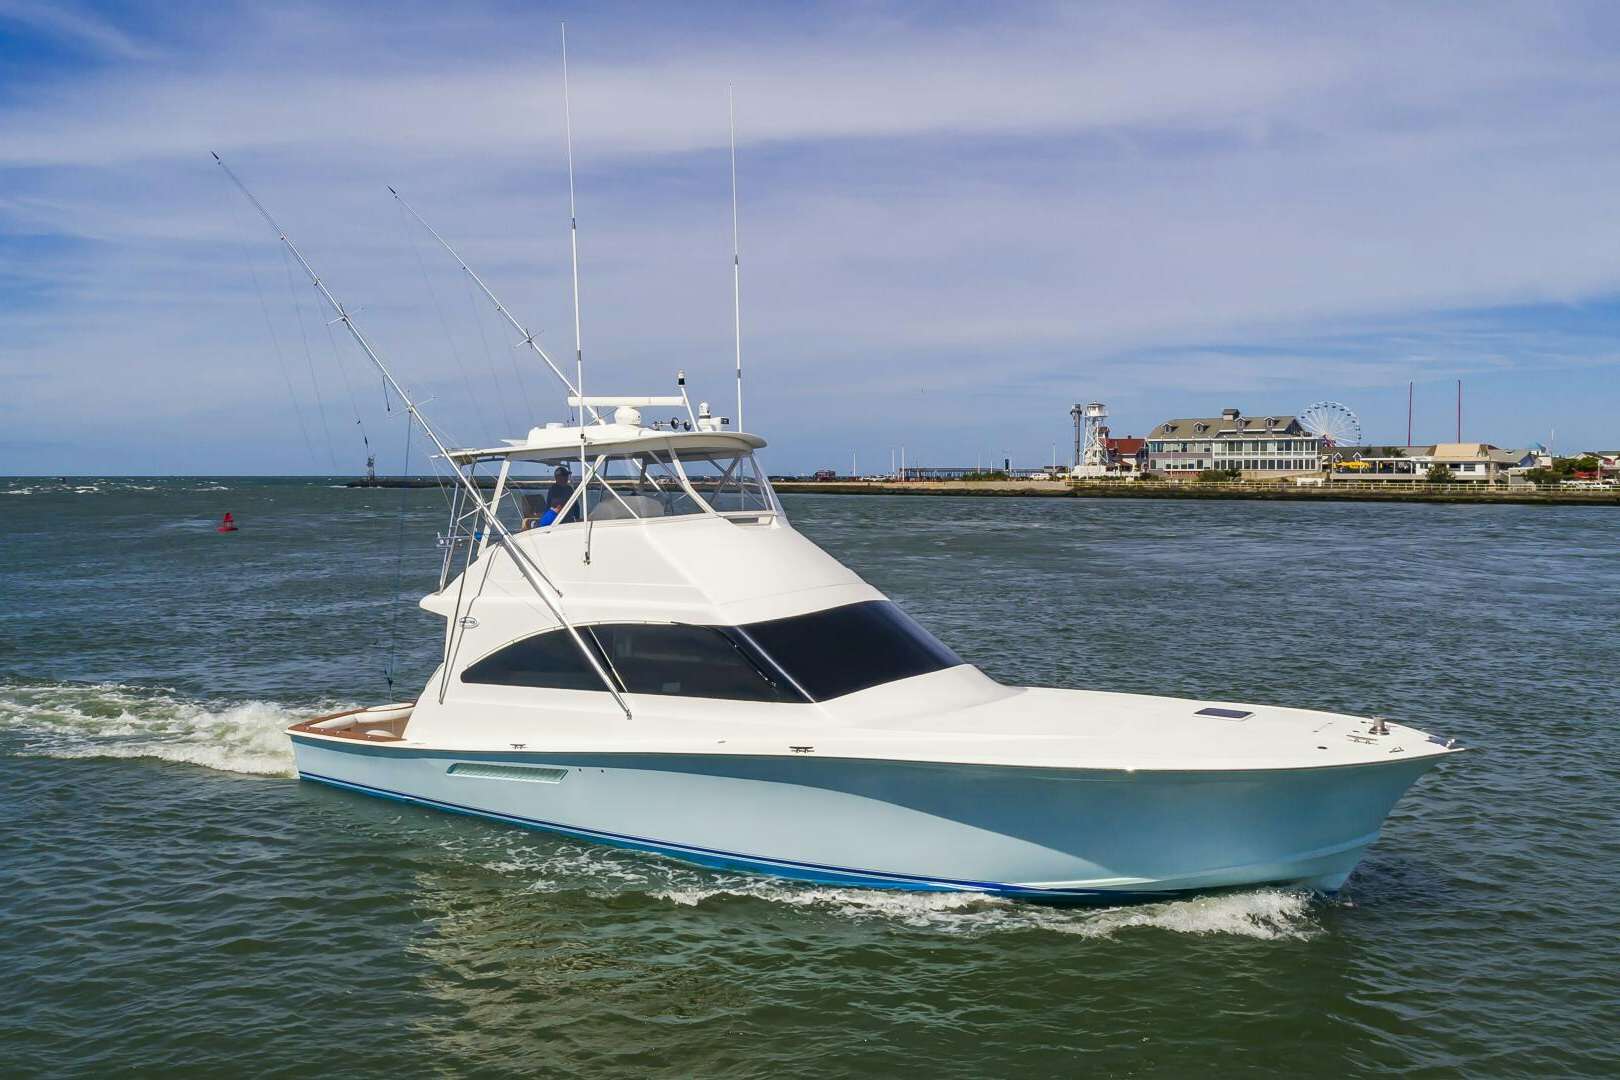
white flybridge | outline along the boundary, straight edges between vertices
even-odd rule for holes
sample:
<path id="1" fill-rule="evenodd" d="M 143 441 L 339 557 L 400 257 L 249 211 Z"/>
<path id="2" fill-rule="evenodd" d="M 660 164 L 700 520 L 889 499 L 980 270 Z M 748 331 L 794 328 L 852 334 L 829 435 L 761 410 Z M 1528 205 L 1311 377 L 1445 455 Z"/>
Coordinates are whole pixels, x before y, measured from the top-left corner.
<path id="1" fill-rule="evenodd" d="M 299 776 L 345 789 L 723 867 L 812 880 L 885 887 L 978 891 L 1048 898 L 1128 898 L 1261 882 L 1340 888 L 1404 790 L 1458 746 L 1383 720 L 1273 706 L 1000 685 L 948 649 L 881 593 L 793 529 L 754 455 L 766 442 L 691 404 L 682 374 L 672 395 L 583 396 L 576 324 L 576 378 L 571 382 L 464 262 L 460 263 L 568 389 L 576 423 L 541 425 L 496 447 L 450 449 L 291 240 L 245 187 L 241 188 L 455 472 L 440 580 L 420 605 L 445 619 L 440 662 L 417 700 L 315 718 L 289 727 Z"/>

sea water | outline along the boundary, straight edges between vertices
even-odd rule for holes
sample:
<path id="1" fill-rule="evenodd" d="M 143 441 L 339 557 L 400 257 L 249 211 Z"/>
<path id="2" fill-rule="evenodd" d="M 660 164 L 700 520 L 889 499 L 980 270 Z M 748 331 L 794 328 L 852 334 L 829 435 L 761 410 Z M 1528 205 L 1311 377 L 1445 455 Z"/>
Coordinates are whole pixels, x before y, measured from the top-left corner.
<path id="1" fill-rule="evenodd" d="M 332 480 L 0 479 L 0 1073 L 525 1073 L 562 1076 L 1099 1075 L 1375 1074 L 1528 1076 L 1620 1074 L 1620 998 L 1620 516 L 1610 509 L 801 496 L 785 500 L 796 525 L 902 604 L 967 659 L 1007 682 L 1191 695 L 1382 714 L 1476 747 L 1418 782 L 1343 893 L 1330 899 L 1272 887 L 1117 908 L 1060 908 L 968 895 L 852 890 L 723 873 L 298 783 L 281 728 L 299 716 L 414 697 L 436 657 L 438 624 L 413 604 L 437 580 L 440 492 L 347 489 Z M 213 531 L 228 509 L 242 531 Z"/>

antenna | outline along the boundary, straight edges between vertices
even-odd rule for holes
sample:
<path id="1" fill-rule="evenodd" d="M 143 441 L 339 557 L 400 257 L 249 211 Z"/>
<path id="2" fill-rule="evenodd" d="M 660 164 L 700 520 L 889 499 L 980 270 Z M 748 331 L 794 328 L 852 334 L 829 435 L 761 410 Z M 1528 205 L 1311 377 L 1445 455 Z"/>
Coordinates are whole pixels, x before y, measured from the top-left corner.
<path id="1" fill-rule="evenodd" d="M 570 229 L 574 326 L 576 349 L 576 387 L 579 393 L 578 424 L 580 431 L 580 467 L 582 484 L 587 483 L 586 441 L 584 426 L 583 364 L 580 319 L 577 219 L 571 125 L 571 104 L 569 92 L 566 39 L 566 23 L 562 22 L 561 29 L 563 83 L 570 211 Z M 583 558 L 586 563 L 590 562 L 589 502 L 582 489 L 580 500 L 582 517 L 587 525 Z"/>
<path id="2" fill-rule="evenodd" d="M 732 85 L 728 83 L 728 106 L 730 142 L 731 192 L 733 227 L 734 304 L 734 329 L 736 366 L 737 422 L 736 430 L 743 431 L 743 399 L 740 312 L 740 248 L 738 224 L 738 209 L 734 93 Z"/>
<path id="3" fill-rule="evenodd" d="M 576 373 L 575 388 L 583 399 L 583 369 L 580 316 L 577 229 L 577 217 L 575 195 L 574 165 L 572 149 L 571 114 L 566 43 L 566 23 L 561 23 L 564 103 L 570 210 L 570 230 L 572 273 L 574 327 L 576 346 Z M 582 402 L 579 409 L 579 427 L 584 427 L 584 407 Z"/>

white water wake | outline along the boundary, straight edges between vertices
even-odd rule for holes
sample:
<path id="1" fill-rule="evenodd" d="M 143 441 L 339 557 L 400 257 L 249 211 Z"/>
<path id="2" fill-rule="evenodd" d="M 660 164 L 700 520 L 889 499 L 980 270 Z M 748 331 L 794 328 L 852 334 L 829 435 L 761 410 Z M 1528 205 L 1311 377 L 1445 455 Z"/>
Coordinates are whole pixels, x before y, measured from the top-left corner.
<path id="1" fill-rule="evenodd" d="M 715 897 L 746 896 L 781 904 L 830 911 L 847 918 L 885 921 L 919 929 L 972 934 L 1021 931 L 1042 931 L 1105 939 L 1127 929 L 1150 928 L 1192 935 L 1231 935 L 1267 940 L 1308 938 L 1317 929 L 1309 914 L 1311 899 L 1307 893 L 1269 888 L 1117 907 L 1055 907 L 982 894 L 904 891 L 803 885 L 764 878 L 709 886 L 693 885 L 654 892 L 654 896 L 682 905 L 698 905 Z"/>
<path id="2" fill-rule="evenodd" d="M 294 711 L 273 703 L 253 700 L 213 706 L 178 697 L 169 691 L 116 684 L 37 684 L 0 682 L 0 731 L 11 738 L 13 755 L 73 759 L 96 758 L 150 758 L 236 773 L 288 777 L 294 774 L 290 745 L 282 729 L 311 710 Z"/>
<path id="3" fill-rule="evenodd" d="M 1034 931 L 1101 939 L 1144 928 L 1193 935 L 1226 935 L 1262 940 L 1305 940 L 1321 932 L 1312 908 L 1321 902 L 1307 892 L 1277 888 L 1260 888 L 1157 902 L 1108 907 L 1060 907 L 967 892 L 928 892 L 845 887 L 707 870 L 639 854 L 574 843 L 555 845 L 514 836 L 495 859 L 482 842 L 467 850 L 465 838 L 446 844 L 489 871 L 522 878 L 529 890 L 539 892 L 581 891 L 603 897 L 638 894 L 684 908 L 753 900 L 841 918 L 940 933 L 973 935 Z"/>

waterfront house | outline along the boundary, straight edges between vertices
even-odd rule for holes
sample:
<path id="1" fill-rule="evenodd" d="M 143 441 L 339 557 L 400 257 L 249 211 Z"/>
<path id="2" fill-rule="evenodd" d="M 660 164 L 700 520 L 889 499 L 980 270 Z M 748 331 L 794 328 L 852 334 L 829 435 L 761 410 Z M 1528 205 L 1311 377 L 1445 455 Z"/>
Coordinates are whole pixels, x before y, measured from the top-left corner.
<path id="1" fill-rule="evenodd" d="M 1495 483 L 1505 481 L 1509 470 L 1524 467 L 1524 461 L 1534 461 L 1534 455 L 1529 451 L 1509 451 L 1484 443 L 1442 443 L 1434 446 L 1426 464 L 1444 465 L 1449 471 L 1453 480 L 1464 482 Z"/>
<path id="2" fill-rule="evenodd" d="M 1424 480 L 1433 446 L 1427 444 L 1404 446 L 1348 446 L 1332 447 L 1325 450 L 1323 456 L 1329 475 L 1334 479 L 1362 479 L 1380 481 L 1419 481 Z"/>
<path id="3" fill-rule="evenodd" d="M 1577 459 L 1584 457 L 1592 457 L 1598 460 L 1599 466 L 1597 471 L 1599 478 L 1620 478 L 1620 450 L 1586 450 L 1576 455 Z"/>
<path id="4" fill-rule="evenodd" d="M 1120 437 L 1104 436 L 1104 444 L 1108 455 L 1107 468 L 1112 471 L 1127 472 L 1142 472 L 1147 466 L 1147 439 L 1130 436 Z"/>
<path id="5" fill-rule="evenodd" d="M 1155 427 L 1147 437 L 1148 468 L 1174 476 L 1209 469 L 1238 470 L 1245 479 L 1281 478 L 1304 473 L 1316 474 L 1321 466 L 1322 439 L 1306 431 L 1292 415 L 1244 416 L 1239 409 L 1225 409 L 1219 417 L 1170 419 Z"/>

